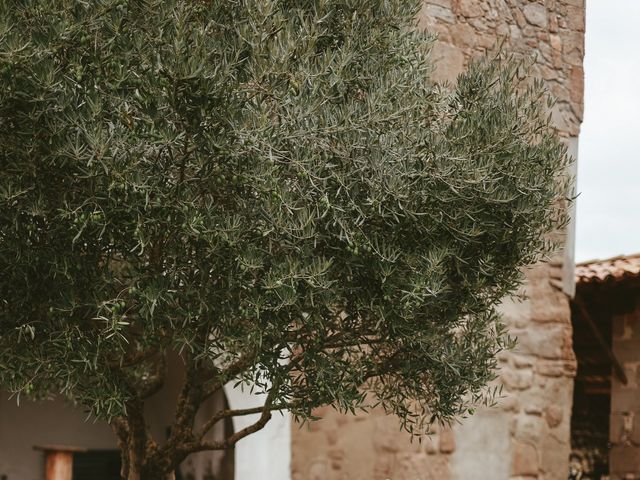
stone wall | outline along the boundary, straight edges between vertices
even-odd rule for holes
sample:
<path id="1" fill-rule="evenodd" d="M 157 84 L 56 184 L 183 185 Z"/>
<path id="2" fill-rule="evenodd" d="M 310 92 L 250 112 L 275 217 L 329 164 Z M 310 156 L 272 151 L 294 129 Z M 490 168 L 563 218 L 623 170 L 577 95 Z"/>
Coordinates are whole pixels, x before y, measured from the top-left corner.
<path id="1" fill-rule="evenodd" d="M 611 480 L 623 480 L 640 479 L 640 299 L 637 298 L 635 311 L 613 317 L 613 350 L 614 354 L 623 366 L 628 382 L 624 386 L 616 376 L 612 376 L 610 431 L 610 439 L 611 447 L 609 460 L 610 466 Z"/>
<path id="2" fill-rule="evenodd" d="M 434 51 L 434 57 L 439 63 L 436 77 L 440 79 L 454 79 L 474 57 L 493 49 L 497 41 L 504 41 L 505 47 L 511 51 L 530 56 L 534 54 L 537 58 L 533 73 L 544 80 L 558 102 L 554 112 L 554 120 L 562 135 L 573 138 L 578 135 L 583 112 L 584 73 L 583 68 L 585 13 L 584 0 L 426 0 L 420 16 L 420 26 L 438 34 L 439 41 Z"/>
<path id="3" fill-rule="evenodd" d="M 324 419 L 301 429 L 294 423 L 292 433 L 292 480 L 446 480 L 450 479 L 509 480 L 565 480 L 567 476 L 570 447 L 570 421 L 575 360 L 572 350 L 570 312 L 567 293 L 572 293 L 573 277 L 571 231 L 569 227 L 566 254 L 547 264 L 538 266 L 527 272 L 526 301 L 517 303 L 510 301 L 503 305 L 505 319 L 519 343 L 517 349 L 501 356 L 499 373 L 505 396 L 498 407 L 480 412 L 452 428 L 441 427 L 431 439 L 411 443 L 394 418 L 377 411 L 367 415 L 343 416 L 330 409 L 317 412 Z M 438 62 L 437 79 L 454 81 L 473 58 L 493 48 L 496 42 L 502 39 L 506 48 L 516 53 L 537 56 L 533 74 L 544 79 L 549 89 L 558 99 L 552 118 L 573 153 L 577 157 L 577 141 L 583 108 L 584 0 L 425 0 L 419 19 L 421 26 L 440 35 L 433 56 Z"/>

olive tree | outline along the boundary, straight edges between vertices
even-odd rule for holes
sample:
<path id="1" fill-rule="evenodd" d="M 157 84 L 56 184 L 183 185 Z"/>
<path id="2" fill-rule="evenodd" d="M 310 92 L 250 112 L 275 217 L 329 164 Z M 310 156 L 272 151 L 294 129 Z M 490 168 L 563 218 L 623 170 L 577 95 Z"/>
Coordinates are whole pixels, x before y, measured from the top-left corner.
<path id="1" fill-rule="evenodd" d="M 491 399 L 487 384 L 493 377 L 496 354 L 511 343 L 495 307 L 521 283 L 521 270 L 550 252 L 549 234 L 564 223 L 567 154 L 548 120 L 549 100 L 538 82 L 528 80 L 521 65 L 498 55 L 475 62 L 450 86 L 434 82 L 429 51 L 435 39 L 416 28 L 417 0 L 4 0 L 0 2 L 0 388 L 38 398 L 60 394 L 110 423 L 117 435 L 123 458 L 123 479 L 169 479 L 177 465 L 193 452 L 228 448 L 265 425 L 274 411 L 287 409 L 297 420 L 313 420 L 314 408 L 328 404 L 347 412 L 377 404 L 397 415 L 408 432 L 419 436 L 434 422 L 450 420 Z M 152 438 L 145 419 L 144 402 L 163 386 L 168 354 L 178 355 L 186 373 L 167 441 Z M 246 410 L 223 409 L 196 429 L 193 421 L 200 405 L 230 381 L 249 383 L 267 398 L 263 407 Z M 207 440 L 206 433 L 218 420 L 259 412 L 259 421 L 217 442 Z"/>

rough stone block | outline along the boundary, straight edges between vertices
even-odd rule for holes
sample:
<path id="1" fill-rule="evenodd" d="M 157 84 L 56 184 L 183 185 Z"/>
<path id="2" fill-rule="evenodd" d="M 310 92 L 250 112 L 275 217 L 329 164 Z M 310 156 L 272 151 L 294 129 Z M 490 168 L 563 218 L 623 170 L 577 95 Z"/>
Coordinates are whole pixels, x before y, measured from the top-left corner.
<path id="1" fill-rule="evenodd" d="M 511 394 L 505 396 L 498 400 L 498 406 L 505 411 L 518 412 L 520 408 L 520 401 L 517 394 Z"/>
<path id="2" fill-rule="evenodd" d="M 518 390 L 524 390 L 530 388 L 533 383 L 533 371 L 529 369 L 524 370 L 513 370 L 506 368 L 501 373 L 500 377 L 501 381 L 506 388 L 511 391 Z"/>
<path id="3" fill-rule="evenodd" d="M 455 45 L 463 46 L 466 48 L 472 48 L 476 46 L 478 42 L 479 37 L 475 29 L 469 25 L 465 23 L 457 24 L 451 29 L 451 34 L 453 41 Z"/>
<path id="4" fill-rule="evenodd" d="M 568 431 L 561 441 L 552 436 L 545 439 L 545 441 L 540 443 L 538 447 L 540 456 L 540 478 L 547 480 L 567 480 L 568 460 L 570 450 Z M 568 425 L 569 421 L 564 423 Z"/>
<path id="5" fill-rule="evenodd" d="M 423 4 L 423 6 L 417 17 L 419 28 L 437 36 L 438 42 L 451 43 L 451 36 L 449 32 L 449 29 L 452 25 L 446 22 L 439 20 L 427 11 L 427 4 Z"/>
<path id="6" fill-rule="evenodd" d="M 613 413 L 610 417 L 610 440 L 612 444 L 624 446 L 640 446 L 640 412 L 626 412 L 624 413 Z"/>
<path id="7" fill-rule="evenodd" d="M 627 384 L 624 386 L 627 388 L 639 388 L 640 366 L 640 362 L 625 362 L 623 366 L 625 373 L 627 377 Z M 640 354 L 640 349 L 638 351 Z"/>
<path id="8" fill-rule="evenodd" d="M 459 425 L 455 425 L 456 441 L 456 448 L 453 454 L 449 456 L 453 479 L 469 479 L 484 478 L 494 480 L 508 480 L 510 471 L 511 445 L 509 437 L 509 419 L 511 415 L 492 409 L 490 410 L 480 410 L 474 415 L 466 419 Z M 412 478 L 406 480 L 416 480 Z"/>
<path id="9" fill-rule="evenodd" d="M 536 364 L 535 370 L 537 374 L 544 376 L 551 377 L 561 377 L 565 373 L 566 367 L 563 361 L 547 360 L 539 360 Z"/>
<path id="10" fill-rule="evenodd" d="M 516 39 L 521 39 L 522 35 L 522 33 L 520 29 L 517 25 L 510 25 L 509 27 L 510 37 Z"/>
<path id="11" fill-rule="evenodd" d="M 429 437 L 423 440 L 423 446 L 425 453 L 429 454 L 433 454 L 437 453 L 438 449 L 437 450 L 436 439 L 433 437 Z"/>
<path id="12" fill-rule="evenodd" d="M 534 267 L 527 275 L 530 286 L 529 291 L 530 299 L 532 306 L 532 319 L 538 322 L 566 322 L 570 314 L 570 308 L 566 296 L 562 290 L 557 288 L 552 285 L 552 280 L 557 280 L 562 278 L 563 272 L 561 264 L 545 264 Z M 531 48 L 536 50 L 540 49 L 540 41 L 536 38 L 531 38 Z M 524 29 L 525 33 L 530 28 L 535 35 L 534 27 L 529 27 Z"/>
<path id="13" fill-rule="evenodd" d="M 530 323 L 532 314 L 531 309 L 531 303 L 528 299 L 512 298 L 506 298 L 499 306 L 499 310 L 505 323 L 510 327 L 515 328 L 525 328 Z"/>
<path id="14" fill-rule="evenodd" d="M 563 359 L 567 340 L 567 326 L 559 324 L 533 325 L 523 331 L 514 331 L 513 334 L 517 335 L 518 341 L 515 352 L 521 354 L 536 355 L 543 358 L 550 359 Z"/>
<path id="15" fill-rule="evenodd" d="M 640 447 L 624 446 L 617 445 L 612 447 L 609 458 L 610 468 L 610 473 L 623 476 L 629 473 L 635 473 L 640 472 Z"/>
<path id="16" fill-rule="evenodd" d="M 631 434 L 631 438 L 630 439 L 632 444 L 637 446 L 640 445 L 640 414 L 634 412 L 633 422 Z"/>
<path id="17" fill-rule="evenodd" d="M 339 415 L 336 421 L 338 425 L 342 427 L 348 424 L 349 422 L 349 417 L 346 415 Z"/>
<path id="18" fill-rule="evenodd" d="M 518 442 L 514 442 L 513 447 L 512 470 L 512 475 L 527 476 L 538 476 L 538 453 L 535 447 L 529 444 Z"/>
<path id="19" fill-rule="evenodd" d="M 442 7 L 451 9 L 452 8 L 452 4 L 451 0 L 427 0 L 425 3 L 438 5 Z"/>
<path id="20" fill-rule="evenodd" d="M 536 3 L 527 3 L 523 9 L 523 13 L 528 23 L 542 28 L 546 28 L 548 23 L 547 9 L 544 5 Z"/>
<path id="21" fill-rule="evenodd" d="M 558 0 L 561 4 L 573 6 L 578 7 L 584 9 L 585 5 L 585 0 Z"/>
<path id="22" fill-rule="evenodd" d="M 473 18 L 483 16 L 484 12 L 481 7 L 480 3 L 476 0 L 456 0 L 455 5 L 456 12 L 465 17 L 469 18 Z"/>
<path id="23" fill-rule="evenodd" d="M 610 415 L 610 432 L 609 439 L 613 445 L 628 445 L 632 438 L 634 427 L 634 422 L 635 412 L 626 412 L 624 413 L 614 413 Z"/>
<path id="24" fill-rule="evenodd" d="M 539 416 L 533 415 L 521 415 L 515 418 L 514 433 L 514 437 L 518 440 L 532 444 L 537 444 L 541 438 L 543 430 L 543 421 Z"/>
<path id="25" fill-rule="evenodd" d="M 330 477 L 330 468 L 329 463 L 327 457 L 321 456 L 314 461 L 310 464 L 306 478 L 310 480 L 325 480 Z"/>
<path id="26" fill-rule="evenodd" d="M 439 437 L 439 449 L 441 453 L 445 453 L 447 454 L 452 453 L 455 449 L 455 439 L 453 430 L 450 427 L 446 426 L 441 430 Z"/>
<path id="27" fill-rule="evenodd" d="M 544 413 L 544 417 L 547 423 L 550 428 L 554 428 L 561 424 L 563 419 L 564 413 L 563 407 L 555 405 L 550 405 L 545 408 Z"/>
<path id="28" fill-rule="evenodd" d="M 345 451 L 341 449 L 331 449 L 328 453 L 328 457 L 330 460 L 332 469 L 336 470 L 340 470 L 342 466 L 345 455 Z"/>
<path id="29" fill-rule="evenodd" d="M 443 21 L 447 23 L 455 23 L 455 17 L 450 8 L 444 7 L 440 5 L 428 2 L 424 4 L 422 14 L 435 19 Z"/>
<path id="30" fill-rule="evenodd" d="M 579 132 L 579 127 L 580 121 L 576 116 L 568 102 L 558 101 L 555 108 L 552 111 L 552 120 L 554 125 L 561 130 L 567 132 L 571 135 L 577 135 Z"/>
<path id="31" fill-rule="evenodd" d="M 611 413 L 623 413 L 632 411 L 635 412 L 640 412 L 640 391 L 637 389 L 626 389 L 619 385 L 621 384 L 617 381 L 612 382 L 611 409 Z"/>
<path id="32" fill-rule="evenodd" d="M 564 61 L 570 65 L 581 66 L 584 55 L 584 35 L 580 32 L 573 32 L 566 34 L 563 46 L 563 55 Z"/>
<path id="33" fill-rule="evenodd" d="M 415 479 L 434 480 L 446 480 L 450 479 L 449 465 L 447 457 L 436 457 L 424 455 L 411 455 L 399 454 L 396 459 L 392 474 L 389 478 L 401 480 L 411 480 Z M 380 480 L 387 480 L 385 478 Z"/>
<path id="34" fill-rule="evenodd" d="M 551 34 L 549 37 L 549 43 L 553 50 L 559 54 L 561 54 L 562 50 L 562 39 L 560 35 L 556 34 Z"/>
<path id="35" fill-rule="evenodd" d="M 542 416 L 543 412 L 543 409 L 540 404 L 536 402 L 536 403 L 526 405 L 523 410 L 527 415 Z"/>
<path id="36" fill-rule="evenodd" d="M 459 74 L 463 72 L 465 63 L 465 56 L 459 48 L 447 43 L 439 42 L 434 47 L 432 57 L 436 63 L 436 69 L 434 73 L 434 79 L 440 81 L 454 81 Z"/>
<path id="37" fill-rule="evenodd" d="M 546 81 L 551 83 L 552 87 L 559 84 L 557 83 L 559 78 L 559 73 L 557 69 L 545 65 L 541 65 L 538 70 L 540 76 Z"/>
<path id="38" fill-rule="evenodd" d="M 518 355 L 514 355 L 513 358 L 514 365 L 518 368 L 529 368 L 533 367 L 534 363 L 535 357 L 531 356 Z"/>
<path id="39" fill-rule="evenodd" d="M 328 445 L 334 445 L 337 443 L 339 435 L 338 431 L 335 429 L 330 429 L 325 432 L 325 433 L 327 440 Z"/>
<path id="40" fill-rule="evenodd" d="M 314 433 L 322 431 L 323 427 L 323 425 L 319 422 L 321 421 L 310 421 L 308 424 L 308 431 Z"/>
<path id="41" fill-rule="evenodd" d="M 399 451 L 404 445 L 397 441 L 397 421 L 392 417 L 379 417 L 374 420 L 374 445 L 376 450 L 380 452 L 395 453 Z"/>
<path id="42" fill-rule="evenodd" d="M 376 480 L 386 480 L 392 475 L 395 464 L 395 457 L 391 455 L 376 455 L 375 459 L 373 462 L 373 478 Z M 351 471 L 345 474 L 345 478 L 348 474 L 348 478 L 353 478 Z"/>
<path id="43" fill-rule="evenodd" d="M 585 10 L 583 6 L 575 6 L 571 5 L 566 7 L 566 13 L 565 17 L 567 21 L 567 25 L 569 29 L 576 31 L 583 32 L 585 31 Z"/>
<path id="44" fill-rule="evenodd" d="M 571 66 L 569 77 L 570 93 L 570 98 L 573 103 L 578 109 L 577 113 L 580 118 L 582 118 L 583 109 L 584 83 L 584 71 L 582 66 Z"/>

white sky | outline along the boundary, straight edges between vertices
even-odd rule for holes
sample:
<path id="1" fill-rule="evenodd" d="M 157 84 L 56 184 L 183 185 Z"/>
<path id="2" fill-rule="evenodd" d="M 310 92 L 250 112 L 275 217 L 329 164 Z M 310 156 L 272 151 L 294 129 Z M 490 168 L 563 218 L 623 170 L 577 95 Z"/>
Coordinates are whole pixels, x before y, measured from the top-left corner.
<path id="1" fill-rule="evenodd" d="M 578 171 L 578 190 L 580 194 L 577 205 L 576 261 L 640 252 L 640 0 L 587 0 L 585 66 L 585 113 L 580 137 Z"/>

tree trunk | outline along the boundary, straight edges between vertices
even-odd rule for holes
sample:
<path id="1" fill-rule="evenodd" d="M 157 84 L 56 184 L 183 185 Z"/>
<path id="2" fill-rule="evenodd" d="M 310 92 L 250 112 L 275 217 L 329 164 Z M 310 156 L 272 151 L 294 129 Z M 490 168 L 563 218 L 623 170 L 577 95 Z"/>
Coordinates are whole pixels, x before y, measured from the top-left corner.
<path id="1" fill-rule="evenodd" d="M 173 463 L 166 458 L 159 458 L 156 444 L 150 436 L 145 423 L 142 402 L 131 402 L 128 406 L 129 413 L 128 417 L 120 417 L 112 420 L 112 426 L 117 437 L 121 455 L 121 469 L 120 476 L 122 480 L 175 480 L 175 475 L 172 468 Z"/>
<path id="2" fill-rule="evenodd" d="M 175 476 L 174 472 L 163 474 L 151 473 L 142 471 L 144 472 L 130 472 L 129 476 L 123 480 L 175 480 Z"/>
<path id="3" fill-rule="evenodd" d="M 142 458 L 147 451 L 143 451 L 143 456 L 136 448 L 130 448 L 122 451 L 122 465 L 121 476 L 122 480 L 175 480 L 175 474 L 173 471 L 169 472 L 164 472 L 161 466 L 150 463 L 149 458 Z"/>

